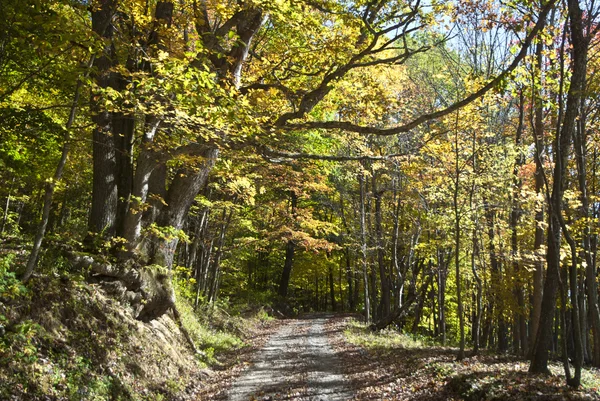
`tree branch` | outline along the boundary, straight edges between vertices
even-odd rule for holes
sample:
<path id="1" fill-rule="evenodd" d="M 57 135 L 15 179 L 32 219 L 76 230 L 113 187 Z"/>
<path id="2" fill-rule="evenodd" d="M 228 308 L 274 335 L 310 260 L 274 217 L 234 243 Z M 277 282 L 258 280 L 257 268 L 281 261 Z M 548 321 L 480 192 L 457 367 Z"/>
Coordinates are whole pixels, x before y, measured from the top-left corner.
<path id="1" fill-rule="evenodd" d="M 291 130 L 314 129 L 337 129 L 365 134 L 371 134 L 383 136 L 395 135 L 399 133 L 407 132 L 425 122 L 445 116 L 465 106 L 486 94 L 491 89 L 499 85 L 520 63 L 527 54 L 529 48 L 533 40 L 544 27 L 548 14 L 555 4 L 556 0 L 549 0 L 541 11 L 537 22 L 525 39 L 521 48 L 511 64 L 501 73 L 480 89 L 467 97 L 443 109 L 430 113 L 424 114 L 408 123 L 398 126 L 390 128 L 378 128 L 370 126 L 363 126 L 343 121 L 321 121 L 307 122 L 295 124 L 289 124 L 288 121 L 293 119 L 302 117 L 304 114 L 294 113 L 287 113 L 281 116 L 275 125 L 283 129 Z M 287 118 L 286 114 L 292 115 Z"/>
<path id="2" fill-rule="evenodd" d="M 335 161 L 382 161 L 389 160 L 394 158 L 406 156 L 407 153 L 401 153 L 378 156 L 363 155 L 361 156 L 349 156 L 327 155 L 322 155 L 305 153 L 289 152 L 285 152 L 272 149 L 265 145 L 257 145 L 256 148 L 260 153 L 264 157 L 270 162 L 275 163 L 281 163 L 287 160 L 312 160 Z"/>

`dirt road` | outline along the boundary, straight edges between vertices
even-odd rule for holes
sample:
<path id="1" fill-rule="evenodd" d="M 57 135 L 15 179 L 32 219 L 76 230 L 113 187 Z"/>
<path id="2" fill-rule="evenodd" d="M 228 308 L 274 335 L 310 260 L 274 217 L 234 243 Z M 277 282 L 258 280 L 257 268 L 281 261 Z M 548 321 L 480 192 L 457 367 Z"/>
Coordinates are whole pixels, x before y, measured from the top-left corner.
<path id="1" fill-rule="evenodd" d="M 352 394 L 348 384 L 341 372 L 340 362 L 329 344 L 325 329 L 326 315 L 294 320 L 290 320 L 273 335 L 263 349 L 258 352 L 253 362 L 248 368 L 234 383 L 227 396 L 230 401 L 263 400 L 290 400 L 335 401 L 352 399 Z"/>

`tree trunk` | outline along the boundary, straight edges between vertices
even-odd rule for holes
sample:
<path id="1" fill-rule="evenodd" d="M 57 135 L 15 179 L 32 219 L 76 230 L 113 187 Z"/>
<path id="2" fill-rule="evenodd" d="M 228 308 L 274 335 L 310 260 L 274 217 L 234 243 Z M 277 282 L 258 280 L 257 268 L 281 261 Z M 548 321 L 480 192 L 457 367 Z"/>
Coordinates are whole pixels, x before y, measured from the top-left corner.
<path id="1" fill-rule="evenodd" d="M 215 303 L 219 286 L 221 272 L 220 268 L 220 264 L 223 253 L 223 249 L 225 244 L 225 235 L 233 214 L 233 209 L 231 209 L 227 215 L 227 209 L 224 208 L 222 215 L 222 223 L 217 244 L 217 248 L 213 260 L 211 272 L 212 275 L 210 281 L 210 289 L 208 299 L 208 303 Z"/>
<path id="2" fill-rule="evenodd" d="M 77 82 L 73 99 L 68 119 L 65 125 L 65 130 L 61 155 L 54 174 L 51 180 L 46 183 L 41 220 L 36 233 L 32 249 L 22 276 L 22 281 L 27 281 L 33 273 L 36 267 L 43 240 L 45 236 L 50 214 L 55 188 L 58 182 L 61 180 L 70 150 L 71 144 L 71 129 L 74 123 L 80 98 L 80 93 L 83 83 L 81 78 Z M 85 73 L 83 79 L 86 79 L 94 61 L 94 56 L 92 56 L 89 62 Z"/>
<path id="3" fill-rule="evenodd" d="M 572 72 L 565 113 L 561 128 L 558 132 L 554 145 L 555 164 L 553 176 L 552 193 L 550 198 L 549 211 L 550 220 L 548 230 L 547 258 L 548 268 L 544 289 L 540 322 L 537 336 L 538 336 L 530 369 L 531 372 L 540 373 L 549 373 L 548 366 L 548 351 L 550 347 L 552 322 L 550 317 L 554 315 L 558 278 L 559 280 L 562 205 L 565 183 L 565 178 L 571 142 L 574 136 L 576 121 L 580 108 L 580 102 L 585 83 L 587 62 L 587 42 L 583 35 L 582 13 L 577 0 L 568 0 L 568 7 L 572 47 Z M 569 381 L 568 385 L 579 386 L 579 382 Z"/>
<path id="4" fill-rule="evenodd" d="M 278 292 L 279 296 L 285 299 L 287 297 L 290 278 L 293 265 L 293 260 L 296 246 L 294 241 L 291 237 L 286 244 L 286 249 L 284 265 L 282 273 Z M 290 191 L 291 205 L 291 215 L 295 221 L 296 216 L 297 200 L 297 195 L 293 190 Z"/>
<path id="5" fill-rule="evenodd" d="M 462 284 L 460 268 L 460 255 L 461 229 L 460 225 L 461 221 L 458 200 L 460 180 L 458 130 L 456 127 L 455 132 L 455 172 L 453 194 L 453 203 L 455 222 L 455 230 L 454 257 L 456 281 L 457 311 L 459 322 L 459 349 L 457 357 L 459 361 L 465 358 L 465 329 L 464 314 L 461 288 Z M 456 122 L 458 123 L 459 116 L 457 112 Z"/>
<path id="6" fill-rule="evenodd" d="M 438 295 L 438 313 L 439 323 L 438 325 L 443 347 L 445 346 L 447 340 L 445 306 L 445 299 L 447 276 L 448 264 L 445 258 L 444 251 L 438 248 L 437 253 L 437 262 L 438 266 L 437 273 Z"/>
<path id="7" fill-rule="evenodd" d="M 390 291 L 389 275 L 384 260 L 385 256 L 385 252 L 383 244 L 382 206 L 382 192 L 378 191 L 377 186 L 377 176 L 374 171 L 372 181 L 372 187 L 375 200 L 375 228 L 376 236 L 377 258 L 378 263 L 381 286 L 380 316 L 386 316 L 391 312 Z"/>
<path id="8" fill-rule="evenodd" d="M 529 358 L 531 359 L 537 336 L 539 325 L 543 292 L 544 278 L 544 262 L 540 254 L 544 240 L 544 231 L 543 227 L 544 219 L 544 201 L 536 207 L 535 224 L 534 250 L 535 260 L 535 268 L 533 276 L 533 294 L 531 324 L 531 334 L 529 344 Z M 542 160 L 542 145 L 544 138 L 543 105 L 540 93 L 535 97 L 534 133 L 536 146 L 535 153 L 535 190 L 538 197 L 543 194 L 544 184 L 544 172 Z M 536 47 L 536 59 L 537 71 L 541 76 L 542 70 L 542 57 L 543 43 L 541 40 Z"/>
<path id="9" fill-rule="evenodd" d="M 115 150 L 115 161 L 117 192 L 116 231 L 116 235 L 120 237 L 125 237 L 125 217 L 128 211 L 133 188 L 133 141 L 135 124 L 133 115 L 120 112 L 113 114 L 113 138 Z M 119 78 L 119 89 L 124 91 L 126 83 L 124 83 L 122 77 Z"/>
<path id="10" fill-rule="evenodd" d="M 176 175 L 167 192 L 166 204 L 161 211 L 158 221 L 158 230 L 165 230 L 168 234 L 154 238 L 151 253 L 151 262 L 171 269 L 175 250 L 179 241 L 178 232 L 183 226 L 184 220 L 197 195 L 207 182 L 208 176 L 215 162 L 219 152 L 217 148 L 210 145 L 205 145 L 201 152 L 202 160 L 199 164 L 196 169 L 192 169 L 180 170 Z"/>
<path id="11" fill-rule="evenodd" d="M 0 235 L 4 233 L 5 231 L 6 225 L 8 218 L 10 204 L 12 191 L 13 190 L 13 186 L 16 178 L 14 176 L 11 182 L 11 184 L 9 188 L 5 205 L 3 213 L 3 218 L 2 225 L 0 229 Z"/>
<path id="12" fill-rule="evenodd" d="M 149 149 L 158 130 L 160 120 L 156 119 L 148 127 L 143 138 L 140 153 L 138 157 L 136 169 L 133 181 L 133 188 L 132 193 L 133 197 L 133 201 L 128 203 L 128 207 L 127 212 L 124 218 L 122 235 L 127 241 L 126 246 L 128 251 L 124 257 L 131 257 L 131 252 L 138 246 L 141 232 L 143 213 L 142 209 L 147 200 L 149 192 L 152 173 L 160 166 L 160 162 L 157 161 L 158 155 Z"/>
<path id="13" fill-rule="evenodd" d="M 353 288 L 354 276 L 354 272 L 352 268 L 352 265 L 350 257 L 350 251 L 348 245 L 345 249 L 346 271 L 346 275 L 348 286 L 348 295 L 349 311 L 356 311 L 356 306 Z"/>
<path id="14" fill-rule="evenodd" d="M 112 115 L 100 105 L 101 94 L 96 93 L 92 95 L 91 103 L 92 119 L 95 125 L 93 133 L 93 168 L 92 201 L 89 224 L 89 232 L 100 234 L 105 238 L 110 238 L 114 236 L 116 227 L 116 217 L 118 196 L 117 185 L 116 157 L 113 138 Z M 101 0 L 92 13 L 92 30 L 105 40 L 105 46 L 101 54 L 96 57 L 93 65 L 95 73 L 93 77 L 101 90 L 109 88 L 118 89 L 115 80 L 115 74 L 110 71 L 115 62 L 115 50 L 112 44 L 114 29 L 112 21 L 117 3 L 113 0 Z"/>
<path id="15" fill-rule="evenodd" d="M 359 195 L 360 221 L 361 254 L 362 269 L 364 290 L 364 297 L 365 319 L 368 324 L 371 320 L 370 308 L 369 285 L 368 272 L 367 249 L 365 211 L 365 200 L 366 196 L 365 191 L 364 172 L 361 171 L 358 176 L 360 197 Z"/>
<path id="16" fill-rule="evenodd" d="M 394 221 L 391 244 L 391 269 L 390 267 L 391 276 L 396 275 L 395 279 L 389 280 L 393 283 L 395 300 L 394 304 L 398 309 L 402 304 L 402 295 L 404 278 L 400 269 L 398 253 L 399 231 L 399 212 L 401 204 L 399 197 L 396 202 L 396 189 L 394 185 L 394 200 L 395 200 L 393 217 Z"/>
<path id="17" fill-rule="evenodd" d="M 503 280 L 499 262 L 497 256 L 495 241 L 495 220 L 494 213 L 487 201 L 484 198 L 484 205 L 487 224 L 488 228 L 490 261 L 491 269 L 491 286 L 492 298 L 494 306 L 492 309 L 497 311 L 498 325 L 497 331 L 498 337 L 498 348 L 499 352 L 506 352 L 508 348 L 507 331 L 506 322 L 503 314 L 504 310 L 504 305 L 501 288 Z"/>
<path id="18" fill-rule="evenodd" d="M 418 300 L 415 312 L 414 313 L 414 318 L 413 325 L 411 330 L 413 334 L 418 334 L 419 326 L 422 318 L 422 314 L 426 297 L 427 291 L 429 286 L 432 282 L 432 275 L 429 271 L 426 281 L 426 285 L 423 286 L 418 296 Z"/>
<path id="19" fill-rule="evenodd" d="M 510 222 L 511 230 L 511 254 L 513 261 L 512 263 L 514 275 L 514 291 L 517 301 L 518 309 L 514 315 L 515 334 L 514 339 L 514 350 L 522 355 L 527 355 L 528 351 L 527 332 L 527 325 L 525 317 L 524 283 L 518 259 L 518 234 L 517 229 L 518 223 L 521 213 L 519 201 L 522 183 L 519 177 L 520 168 L 525 162 L 521 149 L 518 149 L 519 153 L 515 161 L 513 172 L 512 206 Z M 522 146 L 522 135 L 524 123 L 524 94 L 521 90 L 519 98 L 519 118 L 515 138 L 515 145 L 519 148 Z"/>
<path id="20" fill-rule="evenodd" d="M 332 311 L 336 311 L 335 295 L 334 288 L 334 280 L 333 271 L 333 267 L 329 262 L 328 267 L 329 283 L 330 299 L 332 310 Z"/>
<path id="21" fill-rule="evenodd" d="M 475 227 L 472 234 L 472 244 L 471 265 L 476 284 L 475 309 L 472 329 L 473 347 L 473 355 L 478 355 L 480 347 L 481 324 L 482 306 L 482 296 L 483 284 L 476 265 L 476 257 L 478 254 L 477 233 Z"/>

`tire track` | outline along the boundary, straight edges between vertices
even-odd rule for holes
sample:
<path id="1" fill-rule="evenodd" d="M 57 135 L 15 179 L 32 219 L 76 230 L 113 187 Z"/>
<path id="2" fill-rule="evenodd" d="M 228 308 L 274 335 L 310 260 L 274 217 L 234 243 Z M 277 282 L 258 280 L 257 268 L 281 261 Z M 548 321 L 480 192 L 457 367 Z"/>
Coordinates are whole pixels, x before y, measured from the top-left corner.
<path id="1" fill-rule="evenodd" d="M 233 401 L 260 400 L 289 400 L 338 401 L 351 399 L 352 395 L 347 382 L 341 372 L 340 362 L 328 342 L 325 328 L 326 316 L 306 319 L 291 320 L 277 331 L 257 354 L 252 365 L 234 383 L 228 394 L 228 400 Z"/>

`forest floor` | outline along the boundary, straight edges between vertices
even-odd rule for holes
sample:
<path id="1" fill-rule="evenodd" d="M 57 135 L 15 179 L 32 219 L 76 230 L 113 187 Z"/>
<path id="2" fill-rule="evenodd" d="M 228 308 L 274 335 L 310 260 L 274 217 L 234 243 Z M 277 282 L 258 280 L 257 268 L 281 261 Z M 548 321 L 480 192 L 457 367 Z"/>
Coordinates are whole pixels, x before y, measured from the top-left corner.
<path id="1" fill-rule="evenodd" d="M 199 400 L 323 400 L 503 400 L 600 400 L 600 370 L 584 369 L 582 389 L 575 391 L 566 386 L 560 363 L 552 364 L 552 376 L 531 375 L 527 373 L 528 364 L 525 360 L 505 355 L 484 354 L 456 362 L 456 349 L 427 344 L 390 331 L 375 334 L 349 316 L 312 315 L 301 318 L 285 320 L 261 333 L 252 352 L 230 357 L 230 361 L 203 383 L 197 395 Z"/>

